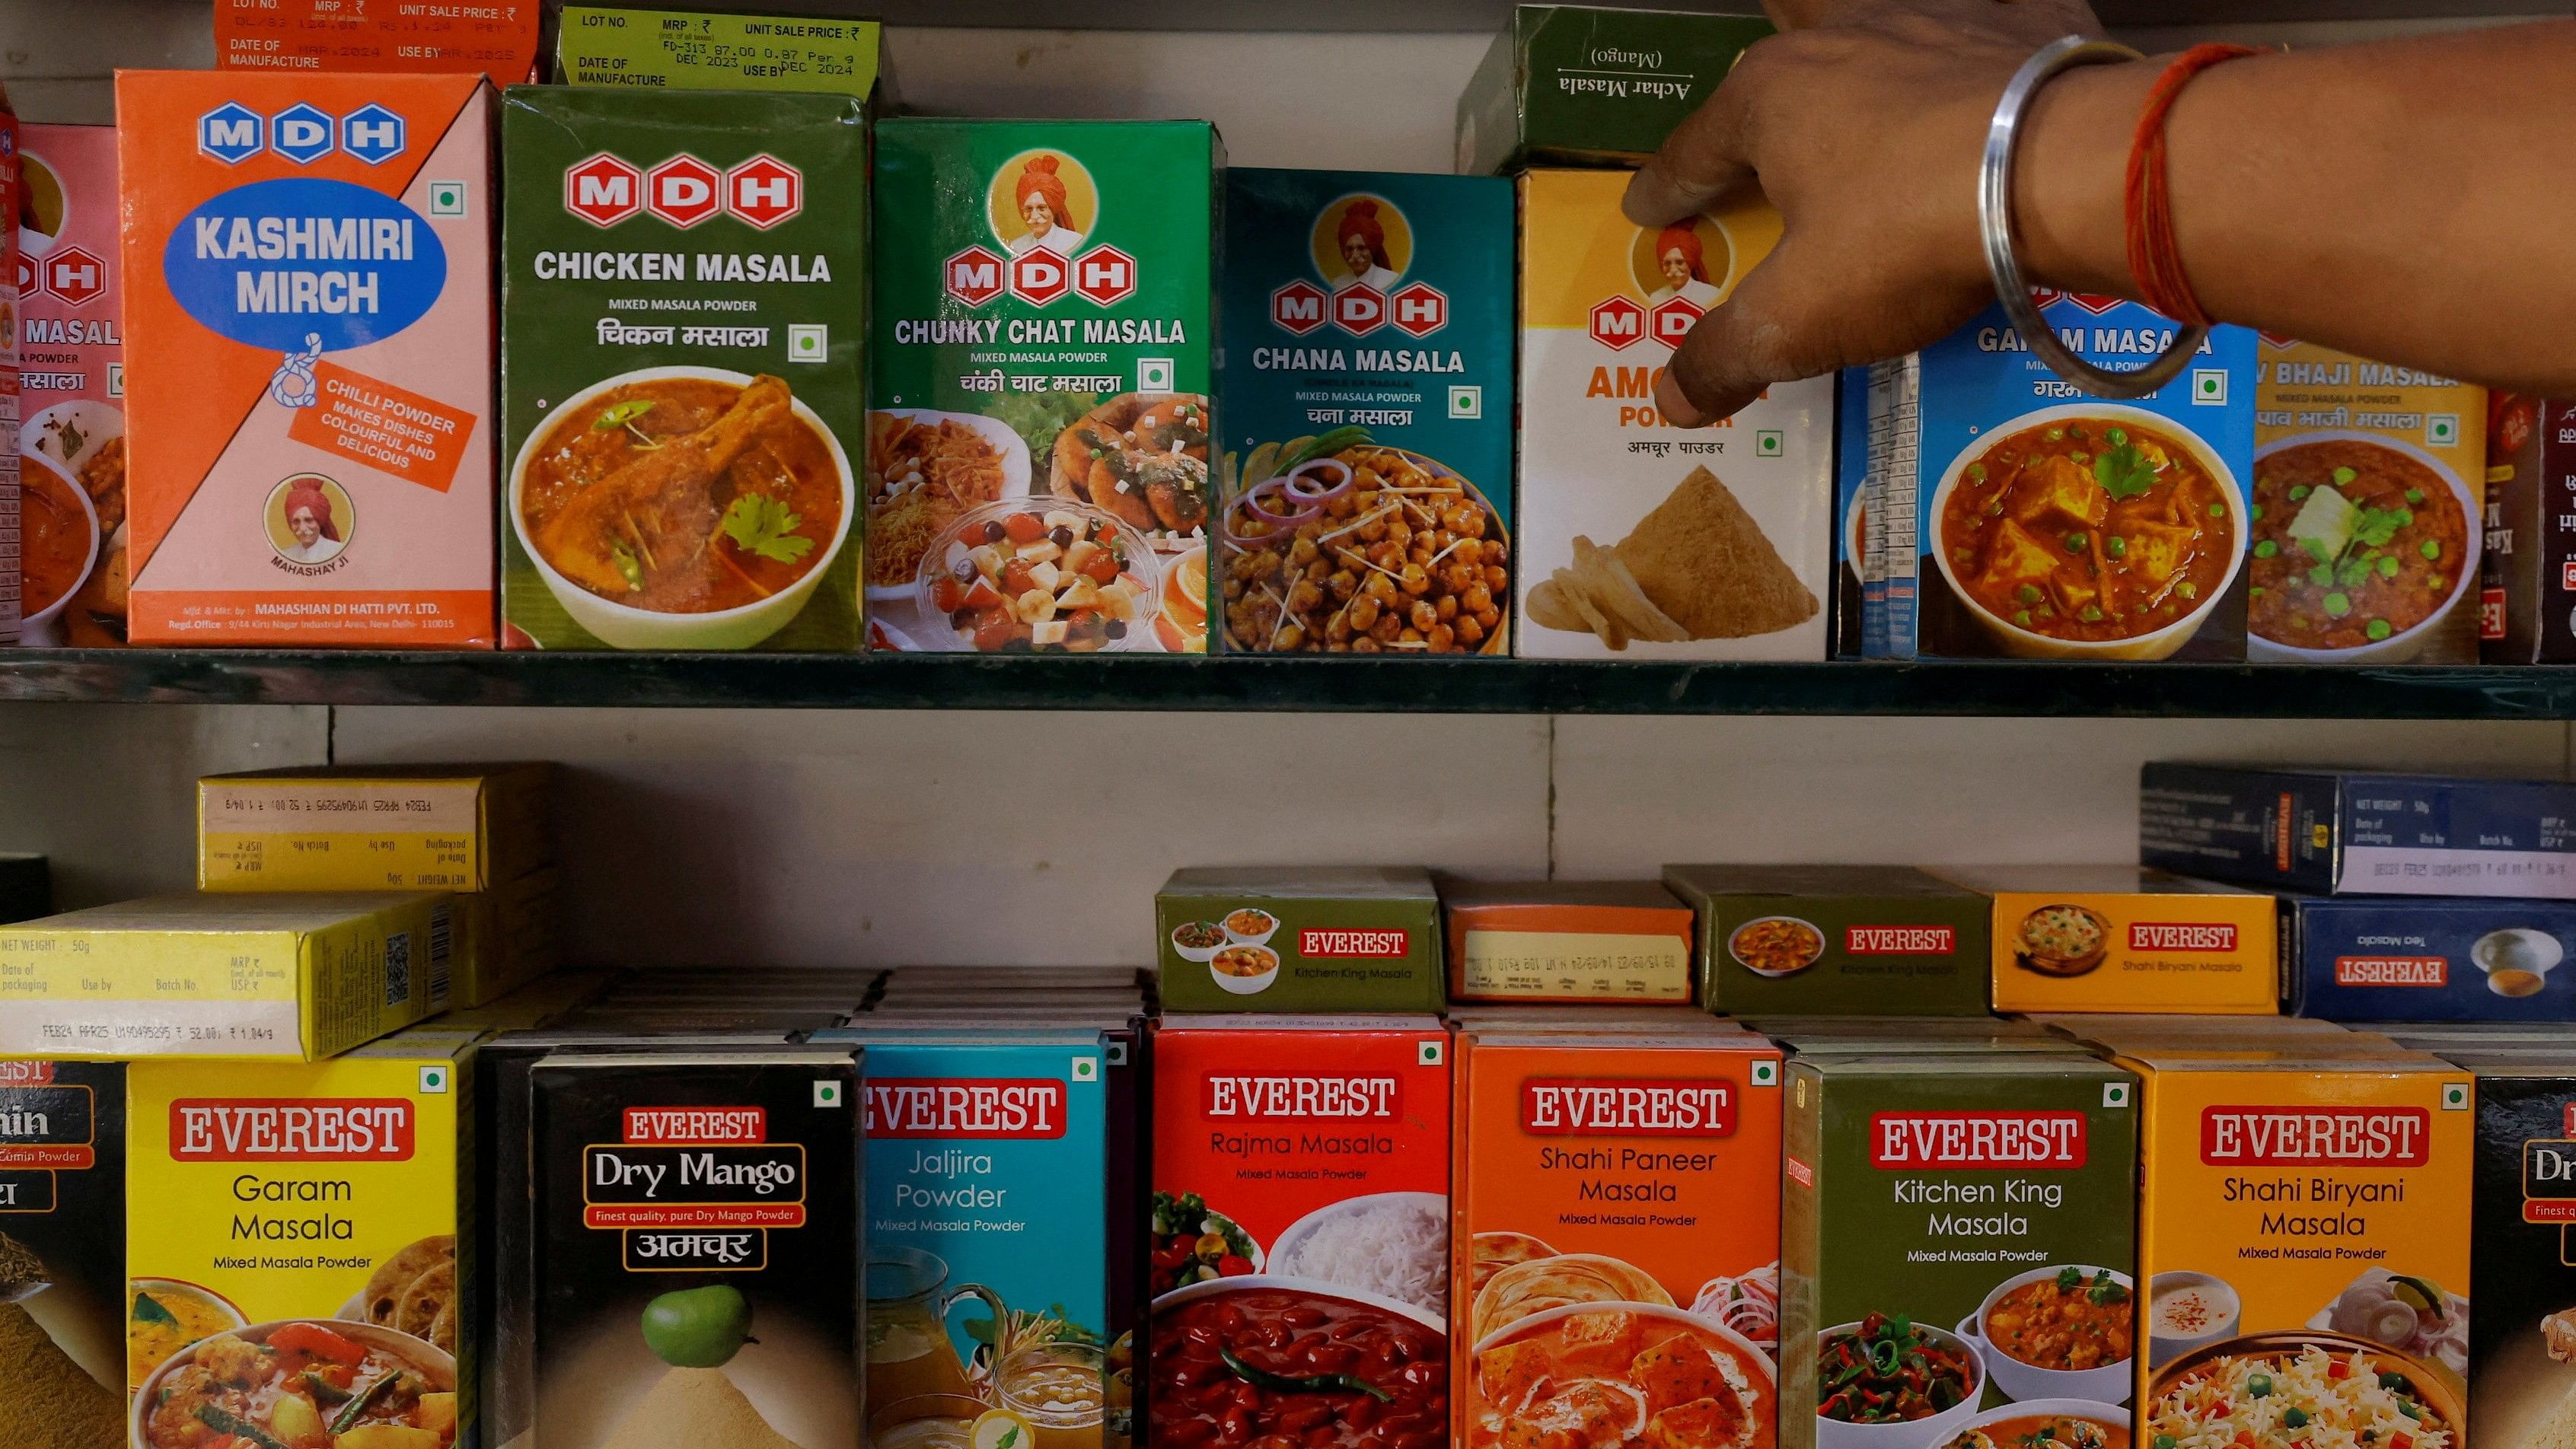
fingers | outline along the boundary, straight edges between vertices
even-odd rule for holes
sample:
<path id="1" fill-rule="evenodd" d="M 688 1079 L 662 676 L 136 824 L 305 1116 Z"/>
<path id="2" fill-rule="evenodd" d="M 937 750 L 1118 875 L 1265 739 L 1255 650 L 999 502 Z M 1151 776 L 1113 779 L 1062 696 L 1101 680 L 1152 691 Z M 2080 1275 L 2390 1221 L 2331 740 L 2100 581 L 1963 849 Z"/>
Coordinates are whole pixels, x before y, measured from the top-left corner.
<path id="1" fill-rule="evenodd" d="M 1656 389 L 1656 406 L 1668 422 L 1681 427 L 1698 427 L 1736 413 L 1757 399 L 1768 386 L 1810 375 L 1799 359 L 1815 349 L 1803 345 L 1793 330 L 1802 316 L 1790 300 L 1798 288 L 1798 257 L 1792 244 L 1785 242 L 1746 276 L 1730 297 L 1702 318 L 1678 347 Z"/>
<path id="2" fill-rule="evenodd" d="M 1669 135 L 1661 150 L 1634 174 L 1623 198 L 1623 212 L 1641 227 L 1661 227 L 1700 213 L 1721 196 L 1753 179 L 1754 171 L 1746 134 L 1747 100 L 1754 78 L 1744 72 L 1752 62 L 1750 51 L 1745 63 Z"/>

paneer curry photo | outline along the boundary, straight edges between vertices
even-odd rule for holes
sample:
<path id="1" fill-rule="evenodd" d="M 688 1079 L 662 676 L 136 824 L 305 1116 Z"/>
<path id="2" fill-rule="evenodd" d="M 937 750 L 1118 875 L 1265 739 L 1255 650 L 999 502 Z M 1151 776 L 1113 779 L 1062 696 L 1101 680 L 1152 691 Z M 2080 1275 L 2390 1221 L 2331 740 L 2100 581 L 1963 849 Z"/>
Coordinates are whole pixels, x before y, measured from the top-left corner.
<path id="1" fill-rule="evenodd" d="M 457 1434 L 456 1368 L 452 1359 L 428 1344 L 392 1330 L 357 1323 L 292 1321 L 241 1328 L 204 1339 L 170 1359 L 143 1385 L 135 1400 L 132 1442 L 136 1449 L 451 1449 Z"/>

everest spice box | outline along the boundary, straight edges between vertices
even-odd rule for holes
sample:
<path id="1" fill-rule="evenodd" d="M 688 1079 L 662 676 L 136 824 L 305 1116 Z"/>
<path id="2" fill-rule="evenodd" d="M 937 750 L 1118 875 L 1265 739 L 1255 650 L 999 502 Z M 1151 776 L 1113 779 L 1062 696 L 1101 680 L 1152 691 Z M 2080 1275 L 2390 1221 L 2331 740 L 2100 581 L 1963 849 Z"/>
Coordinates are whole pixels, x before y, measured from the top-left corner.
<path id="1" fill-rule="evenodd" d="M 2474 664 L 2479 658 L 2478 567 L 2485 527 L 2487 390 L 2480 386 L 2263 334 L 2260 349 L 2247 645 L 2253 663 Z"/>
<path id="2" fill-rule="evenodd" d="M 1160 999 L 1172 1011 L 1438 1011 L 1445 1002 L 1439 900 L 1429 874 L 1415 867 L 1233 868 L 1191 867 L 1176 871 L 1157 895 Z"/>
<path id="3" fill-rule="evenodd" d="M 2482 557 L 2481 646 L 2483 660 L 2492 665 L 2576 660 L 2576 514 L 2568 507 L 2576 498 L 2576 404 L 2500 392 L 2491 393 L 2488 424 L 2487 526 Z"/>
<path id="4" fill-rule="evenodd" d="M 2324 894 L 2495 896 L 2576 899 L 2576 783 L 2199 765 L 2151 762 L 2142 768 L 2139 855 L 2144 864 L 2253 885 Z"/>
<path id="5" fill-rule="evenodd" d="M 1457 170 L 1463 174 L 1507 172 L 1534 158 L 1590 164 L 1640 161 L 1658 151 L 1667 135 L 1705 101 L 1748 46 L 1773 32 L 1768 22 L 1753 18 L 1586 6 L 1522 4 L 1513 8 L 1510 26 L 1496 41 L 1468 83 L 1457 107 Z"/>
<path id="6" fill-rule="evenodd" d="M 297 768 L 205 777 L 198 782 L 199 887 L 204 890 L 446 889 L 463 892 L 489 890 L 552 862 L 547 826 L 553 766 L 532 763 L 474 767 L 351 766 L 322 769 Z"/>
<path id="7" fill-rule="evenodd" d="M 868 252 L 865 124 L 862 103 L 845 97 L 527 87 L 510 91 L 501 118 L 509 202 L 503 231 L 503 589 L 509 648 L 848 651 L 860 647 L 858 457 L 862 457 Z"/>
<path id="8" fill-rule="evenodd" d="M 1803 1449 L 1880 1444 L 2127 1444 L 2127 1436 L 2079 1438 L 2078 1424 L 2125 1431 L 2134 1347 L 2139 1116 L 2132 1073 L 2075 1052 L 1921 1056 L 1859 1052 L 1802 1054 L 1788 1062 L 1782 1261 L 1783 1344 L 1780 1446 Z M 2037 1426 L 2054 1413 L 2058 1437 L 2023 1438 Z"/>
<path id="9" fill-rule="evenodd" d="M 126 642 L 126 466 L 116 133 L 107 126 L 29 125 L 21 127 L 20 421 L 23 645 L 110 646 Z"/>
<path id="10" fill-rule="evenodd" d="M 2296 1411 L 2322 1442 L 2393 1444 L 2401 1434 L 2420 1449 L 2462 1449 L 2471 1237 L 2472 1084 L 2469 1074 L 2424 1054 L 2340 1055 L 2298 1047 L 2269 1055 L 2144 1049 L 2117 1059 L 2143 1077 L 2143 1188 L 2139 1216 L 2140 1272 L 2146 1291 L 2136 1383 L 2139 1437 L 2208 1442 L 2221 1422 L 2277 1435 Z"/>
<path id="11" fill-rule="evenodd" d="M 502 1263 L 500 1344 L 513 1403 L 533 1403 L 532 1441 L 558 1449 L 617 1449 L 644 1445 L 843 1446 L 863 1443 L 861 1078 L 857 1050 L 739 1049 L 596 1056 L 553 1054 L 526 1069 L 527 1138 L 501 1147 L 530 1161 L 532 1194 L 501 1205 L 526 1220 L 531 1256 Z M 532 1275 L 523 1292 L 511 1275 Z"/>
<path id="12" fill-rule="evenodd" d="M 1449 963 L 1449 994 L 1451 1001 L 1685 1003 L 1692 999 L 1693 913 L 1667 890 L 1651 881 L 1557 882 L 1444 882 L 1441 889 Z"/>
<path id="13" fill-rule="evenodd" d="M 478 648 L 495 644 L 491 92 L 478 77 L 127 71 L 117 75 L 130 502 L 130 636 L 136 643 Z"/>
<path id="14" fill-rule="evenodd" d="M 1526 657 L 1822 660 L 1826 649 L 1823 597 L 1830 554 L 1834 378 L 1775 385 L 1744 411 L 1701 430 L 1673 427 L 1655 409 L 1652 388 L 1678 341 L 1767 255 L 1782 231 L 1779 215 L 1758 195 L 1673 227 L 1641 230 L 1620 214 L 1625 172 L 1534 169 L 1519 178 L 1524 237 L 1520 282 L 1522 451 L 1517 533 L 1518 654 Z"/>
<path id="15" fill-rule="evenodd" d="M 1448 1031 L 1435 1019 L 1418 1017 L 1262 1018 L 1166 1017 L 1154 1033 L 1149 1267 L 1152 1293 L 1147 1442 L 1157 1446 L 1310 1435 L 1329 1428 L 1335 1440 L 1437 1449 L 1449 1431 L 1451 1080 Z M 1319 1382 L 1315 1349 L 1343 1349 L 1341 1382 Z"/>
<path id="16" fill-rule="evenodd" d="M 651 9 L 569 3 L 561 8 L 554 39 L 554 77 L 559 84 L 636 89 L 830 92 L 873 102 L 881 77 L 881 25 L 869 20 Z"/>
<path id="17" fill-rule="evenodd" d="M 452 951 L 452 898 L 442 893 L 377 892 L 340 894 L 168 895 L 65 913 L 0 929 L 0 1053 L 106 1057 L 184 1056 L 323 1059 L 427 1017 L 446 1006 Z"/>
<path id="18" fill-rule="evenodd" d="M 2295 1013 L 2342 1022 L 2576 1022 L 2576 973 L 2557 975 L 2576 932 L 2576 905 L 2558 901 L 2420 897 L 2398 898 L 2284 896 L 2280 899 L 2283 946 Z"/>
<path id="19" fill-rule="evenodd" d="M 2274 1016 L 2281 1006 L 2275 901 L 2268 895 L 2125 866 L 2040 866 L 1945 870 L 1944 877 L 1991 899 L 1991 997 L 1996 1012 L 2133 1012 Z"/>
<path id="20" fill-rule="evenodd" d="M 0 1058 L 0 1360 L 10 1367 L 0 1378 L 0 1422 L 37 1429 L 33 1443 L 69 1449 L 109 1449 L 126 1441 L 125 1260 L 127 1069 L 123 1063 Z"/>
<path id="21" fill-rule="evenodd" d="M 1468 1449 L 1528 1445 L 1529 1423 L 1583 1423 L 1607 1401 L 1643 1406 L 1644 1445 L 1771 1445 L 1778 1410 L 1780 1051 L 1762 1040 L 1642 1032 L 1613 1038 L 1503 1029 L 1460 1036 L 1457 1068 L 1451 1339 L 1461 1445 Z"/>
<path id="22" fill-rule="evenodd" d="M 433 1027 L 401 1033 L 325 1062 L 242 1064 L 169 1059 L 137 1062 L 129 1069 L 126 1344 L 131 1385 L 158 1424 L 207 1421 L 197 1404 L 237 1415 L 243 1444 L 315 1442 L 318 1424 L 351 1423 L 340 1443 L 365 1438 L 432 1449 L 475 1442 L 481 1322 L 467 1290 L 477 1252 L 468 1086 L 474 1033 Z M 391 1369 L 407 1375 L 399 1390 L 365 1391 Z M 252 1373 L 253 1393 L 226 1387 Z"/>
<path id="23" fill-rule="evenodd" d="M 2550 1449 L 2576 1440 L 2576 1292 L 2576 1252 L 2569 1251 L 2569 1225 L 2576 1222 L 2576 1056 L 2546 1047 L 2520 1046 L 2489 1053 L 2441 1053 L 2476 1077 L 2477 1122 L 2472 1219 L 2474 1237 L 2468 1333 L 2468 1386 L 2480 1445 L 2498 1449 Z"/>
<path id="24" fill-rule="evenodd" d="M 1921 872 L 1903 867 L 1835 866 L 1679 865 L 1665 868 L 1664 883 L 1697 911 L 1703 1004 L 1712 1011 L 1742 1015 L 1912 1015 L 1985 1018 L 1988 1013 L 1988 909 L 1983 898 Z"/>
<path id="25" fill-rule="evenodd" d="M 1224 648 L 1252 652 L 1378 651 L 1509 654 L 1513 325 L 1508 307 L 1515 254 L 1512 187 L 1498 178 L 1238 168 L 1227 173 L 1225 387 L 1221 400 L 1226 485 L 1219 556 Z M 1402 577 L 1412 563 L 1423 567 L 1419 590 Z"/>
<path id="26" fill-rule="evenodd" d="M 1027 122 L 899 118 L 875 129 L 879 247 L 868 468 L 869 598 L 875 647 L 932 652 L 1204 652 L 1207 646 L 1213 333 L 1214 229 L 1225 159 L 1214 129 L 1201 122 Z"/>

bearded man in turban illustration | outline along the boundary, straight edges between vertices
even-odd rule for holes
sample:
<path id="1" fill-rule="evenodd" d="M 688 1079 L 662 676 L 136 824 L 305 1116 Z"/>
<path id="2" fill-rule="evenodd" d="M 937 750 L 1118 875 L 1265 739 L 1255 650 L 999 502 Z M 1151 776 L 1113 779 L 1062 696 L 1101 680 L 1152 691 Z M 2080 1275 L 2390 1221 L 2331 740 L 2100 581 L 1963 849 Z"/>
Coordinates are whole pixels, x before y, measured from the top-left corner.
<path id="1" fill-rule="evenodd" d="M 1714 307 L 1720 298 L 1719 290 L 1709 279 L 1706 270 L 1703 241 L 1691 227 L 1685 225 L 1665 228 L 1657 238 L 1655 254 L 1658 269 L 1667 284 L 1648 296 L 1649 305 L 1658 305 L 1678 296 L 1704 309 Z"/>
<path id="2" fill-rule="evenodd" d="M 1028 160 L 1015 184 L 1015 200 L 1028 232 L 1008 244 L 1014 256 L 1042 248 L 1068 260 L 1080 249 L 1085 235 L 1076 229 L 1066 186 L 1060 174 L 1062 158 L 1052 155 L 1039 155 Z"/>
<path id="3" fill-rule="evenodd" d="M 345 545 L 331 500 L 318 479 L 300 479 L 288 490 L 282 510 L 295 543 L 281 552 L 290 562 L 321 565 L 336 557 Z"/>
<path id="4" fill-rule="evenodd" d="M 1338 225 L 1337 243 L 1343 270 L 1330 280 L 1335 291 L 1365 284 L 1382 292 L 1391 290 L 1400 278 L 1387 253 L 1385 227 L 1381 220 L 1379 202 L 1362 199 L 1349 204 Z"/>

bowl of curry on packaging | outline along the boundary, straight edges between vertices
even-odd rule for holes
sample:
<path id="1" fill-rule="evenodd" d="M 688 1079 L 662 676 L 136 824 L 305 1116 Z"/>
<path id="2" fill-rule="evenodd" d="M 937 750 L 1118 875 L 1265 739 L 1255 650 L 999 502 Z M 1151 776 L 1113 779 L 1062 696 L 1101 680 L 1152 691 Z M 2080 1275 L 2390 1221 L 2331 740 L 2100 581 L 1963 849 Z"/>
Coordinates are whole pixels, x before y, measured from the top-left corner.
<path id="1" fill-rule="evenodd" d="M 2094 971 L 2106 958 L 2112 936 L 2109 921 L 2088 907 L 2063 903 L 2043 906 L 2024 916 L 2014 946 L 2016 964 L 2041 976 L 2074 977 Z"/>
<path id="2" fill-rule="evenodd" d="M 2478 581 L 2482 534 L 2479 499 L 2451 466 L 2419 447 L 2368 432 L 2326 431 L 2285 438 L 2257 450 L 2255 470 L 2256 528 L 2249 578 L 2248 658 L 2255 662 L 2371 664 L 2406 662 L 2422 652 Z"/>
<path id="3" fill-rule="evenodd" d="M 1255 995 L 1267 989 L 1278 978 L 1280 958 L 1277 952 L 1263 945 L 1235 943 L 1223 946 L 1214 953 L 1208 963 L 1213 980 L 1224 991 L 1238 995 Z"/>
<path id="4" fill-rule="evenodd" d="M 2131 1275 L 2088 1265 L 2057 1265 L 2029 1270 L 2001 1281 L 1958 1329 L 1978 1350 L 1995 1385 L 2016 1401 L 2071 1399 L 2116 1404 L 2125 1402 L 2133 1392 L 2137 1300 Z"/>
<path id="5" fill-rule="evenodd" d="M 1206 964 L 1233 942 L 1220 925 L 1211 922 L 1194 920 L 1181 923 L 1169 934 L 1173 950 L 1184 960 L 1196 964 Z"/>
<path id="6" fill-rule="evenodd" d="M 304 1445 L 323 1441 L 349 1447 L 402 1445 L 404 1449 L 451 1449 L 457 1434 L 457 1377 L 454 1358 L 419 1339 L 376 1325 L 335 1320 L 283 1320 L 229 1330 L 194 1343 L 164 1362 L 143 1385 L 131 1408 L 131 1442 L 135 1449 L 193 1449 L 212 1443 Z"/>
<path id="7" fill-rule="evenodd" d="M 736 650 L 754 647 L 797 618 L 851 538 L 859 499 L 851 462 L 829 426 L 779 378 L 694 366 L 644 368 L 604 379 L 558 403 L 522 445 L 507 482 L 511 526 L 549 591 L 575 623 L 612 648 L 644 650 Z"/>

